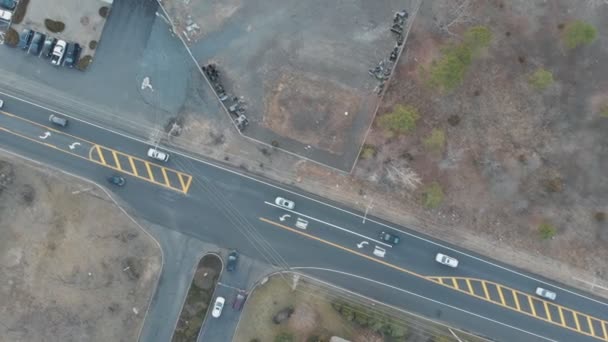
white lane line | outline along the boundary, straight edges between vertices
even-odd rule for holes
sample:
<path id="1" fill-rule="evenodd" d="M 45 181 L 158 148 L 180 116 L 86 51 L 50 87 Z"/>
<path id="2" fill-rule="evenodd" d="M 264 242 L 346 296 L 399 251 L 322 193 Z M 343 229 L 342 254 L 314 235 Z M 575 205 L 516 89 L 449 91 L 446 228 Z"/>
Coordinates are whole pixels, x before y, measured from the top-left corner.
<path id="1" fill-rule="evenodd" d="M 305 217 L 309 219 L 337 229 L 345 232 L 377 243 L 392 248 L 392 245 L 383 242 L 355 232 L 328 222 L 318 219 L 308 215 L 303 214 L 299 212 L 282 207 L 270 202 L 265 201 L 264 203 L 271 206 L 282 209 L 286 211 L 290 212 L 299 216 Z"/>
<path id="2" fill-rule="evenodd" d="M 557 341 L 517 327 L 486 317 L 464 309 L 432 299 L 410 291 L 369 278 L 341 271 L 331 269 L 315 267 L 291 267 L 290 270 L 313 270 L 331 272 L 340 274 L 360 279 L 383 286 L 435 303 L 470 315 L 500 325 L 552 342 L 557 342 Z M 337 286 L 314 277 L 308 274 L 304 274 L 306 277 L 310 277 L 323 284 L 341 289 L 354 295 L 363 297 L 371 301 L 383 304 L 402 312 L 412 314 L 411 312 L 404 310 L 393 305 L 376 300 L 363 295 Z M 428 318 L 416 315 L 417 316 L 429 320 Z"/>
<path id="3" fill-rule="evenodd" d="M 608 307 L 608 303 L 581 294 L 555 285 L 511 269 L 480 258 L 422 237 L 399 229 L 367 217 L 366 220 L 385 227 L 399 232 L 420 240 L 452 251 L 489 265 L 537 282 L 571 294 L 579 297 Z M 238 176 L 267 186 L 272 188 L 277 189 L 326 206 L 362 219 L 363 216 L 327 203 L 279 186 L 271 183 L 210 162 L 169 147 L 163 146 L 163 148 L 172 153 Z M 63 115 L 67 117 L 99 129 L 143 144 L 147 146 L 148 141 L 92 123 L 66 114 L 9 94 L 0 91 L 1 94 L 57 114 Z"/>

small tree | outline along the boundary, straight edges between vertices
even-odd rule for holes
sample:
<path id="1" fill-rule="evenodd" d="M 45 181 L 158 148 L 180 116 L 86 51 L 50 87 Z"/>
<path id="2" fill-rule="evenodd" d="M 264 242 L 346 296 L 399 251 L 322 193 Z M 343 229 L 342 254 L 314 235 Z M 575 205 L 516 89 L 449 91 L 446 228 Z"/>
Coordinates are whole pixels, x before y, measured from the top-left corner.
<path id="1" fill-rule="evenodd" d="M 579 20 L 577 20 L 567 25 L 564 31 L 563 36 L 564 41 L 567 48 L 571 49 L 575 48 L 579 46 L 588 44 L 594 41 L 597 35 L 597 31 L 594 26 Z"/>
<path id="2" fill-rule="evenodd" d="M 539 233 L 542 239 L 549 239 L 555 236 L 556 232 L 556 228 L 551 224 L 547 222 L 543 222 L 538 226 Z"/>
<path id="3" fill-rule="evenodd" d="M 467 30 L 464 36 L 464 40 L 465 44 L 471 48 L 473 53 L 477 52 L 480 49 L 489 46 L 492 39 L 492 33 L 487 27 L 483 26 L 474 26 Z"/>
<path id="4" fill-rule="evenodd" d="M 544 90 L 554 82 L 553 76 L 551 72 L 546 70 L 542 68 L 538 68 L 529 78 L 529 83 L 534 87 L 539 90 Z"/>
<path id="5" fill-rule="evenodd" d="M 437 182 L 433 182 L 424 188 L 423 193 L 423 203 L 426 208 L 431 209 L 439 207 L 443 201 L 444 195 L 441 185 Z"/>
<path id="6" fill-rule="evenodd" d="M 93 40 L 88 43 L 90 44 L 88 44 L 90 49 L 92 50 L 96 49 L 97 43 L 97 41 L 95 40 Z"/>
<path id="7" fill-rule="evenodd" d="M 76 65 L 76 68 L 81 71 L 82 71 L 86 70 L 92 61 L 93 60 L 92 56 L 88 55 L 86 55 L 79 59 Z"/>
<path id="8" fill-rule="evenodd" d="M 108 15 L 110 10 L 109 7 L 104 6 L 100 8 L 98 12 L 101 17 L 103 18 L 107 18 Z"/>
<path id="9" fill-rule="evenodd" d="M 412 106 L 408 105 L 396 105 L 392 113 L 386 114 L 379 117 L 378 122 L 379 126 L 383 128 L 388 129 L 397 133 L 405 133 L 415 128 L 416 123 L 420 116 L 416 108 Z"/>
<path id="10" fill-rule="evenodd" d="M 376 149 L 373 145 L 365 144 L 361 152 L 360 157 L 362 159 L 368 159 L 373 158 L 376 154 L 377 150 Z"/>
<path id="11" fill-rule="evenodd" d="M 461 45 L 450 47 L 443 50 L 443 55 L 438 61 L 434 61 L 431 66 L 429 72 L 429 84 L 434 87 L 440 90 L 451 90 L 461 83 L 464 78 L 465 73 L 472 61 L 472 57 L 473 55 L 471 47 L 466 44 L 461 44 Z"/>
<path id="12" fill-rule="evenodd" d="M 65 24 L 63 22 L 50 19 L 48 19 L 48 18 L 44 20 L 45 27 L 51 32 L 56 33 L 62 32 L 65 28 Z"/>
<path id="13" fill-rule="evenodd" d="M 12 27 L 5 33 L 4 44 L 5 44 L 11 47 L 16 47 L 19 41 L 19 35 L 16 30 L 15 31 Z"/>
<path id="14" fill-rule="evenodd" d="M 445 144 L 445 133 L 443 129 L 434 128 L 431 133 L 428 137 L 424 138 L 423 143 L 429 150 L 436 152 L 442 152 L 444 148 Z"/>

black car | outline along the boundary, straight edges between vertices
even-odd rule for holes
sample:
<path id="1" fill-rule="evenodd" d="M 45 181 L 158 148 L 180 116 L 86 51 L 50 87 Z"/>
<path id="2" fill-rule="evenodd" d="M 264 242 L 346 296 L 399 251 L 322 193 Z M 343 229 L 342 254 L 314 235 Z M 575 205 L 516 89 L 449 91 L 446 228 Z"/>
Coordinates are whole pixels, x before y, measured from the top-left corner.
<path id="1" fill-rule="evenodd" d="M 18 44 L 18 47 L 24 50 L 28 49 L 30 45 L 32 38 L 34 34 L 34 31 L 29 29 L 23 29 L 23 30 L 20 36 L 20 40 Z"/>
<path id="2" fill-rule="evenodd" d="M 122 176 L 118 175 L 112 175 L 112 176 L 108 178 L 108 182 L 119 187 L 121 187 L 125 185 L 126 183 L 126 181 Z"/>
<path id="3" fill-rule="evenodd" d="M 47 37 L 43 44 L 42 50 L 40 56 L 44 58 L 50 58 L 52 54 L 53 49 L 57 41 L 57 39 L 52 37 Z"/>
<path id="4" fill-rule="evenodd" d="M 4 8 L 5 9 L 12 10 L 16 7 L 16 3 L 15 0 L 0 0 L 0 7 Z"/>
<path id="5" fill-rule="evenodd" d="M 227 271 L 231 272 L 235 270 L 238 262 L 239 256 L 237 251 L 233 251 L 228 254 L 227 266 L 226 267 Z"/>
<path id="6" fill-rule="evenodd" d="M 77 61 L 80 54 L 81 49 L 78 43 L 69 43 L 67 46 L 65 54 L 64 65 L 73 68 Z"/>
<path id="7" fill-rule="evenodd" d="M 35 32 L 29 47 L 28 53 L 34 55 L 39 55 L 43 44 L 44 43 L 45 35 L 39 32 Z"/>
<path id="8" fill-rule="evenodd" d="M 395 245 L 399 244 L 400 241 L 400 237 L 394 234 L 382 231 L 379 235 L 379 239 L 384 242 L 391 243 L 389 244 Z"/>

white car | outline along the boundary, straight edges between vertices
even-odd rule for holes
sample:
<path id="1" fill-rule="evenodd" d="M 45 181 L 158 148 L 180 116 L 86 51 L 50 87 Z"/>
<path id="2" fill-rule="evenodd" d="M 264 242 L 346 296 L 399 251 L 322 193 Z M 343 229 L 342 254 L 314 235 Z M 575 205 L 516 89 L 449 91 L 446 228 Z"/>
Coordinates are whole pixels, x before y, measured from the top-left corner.
<path id="1" fill-rule="evenodd" d="M 222 312 L 223 307 L 225 303 L 225 298 L 220 296 L 219 295 L 216 299 L 212 312 L 212 316 L 215 318 L 219 318 Z"/>
<path id="2" fill-rule="evenodd" d="M 537 287 L 535 292 L 538 296 L 554 301 L 556 298 L 556 293 L 545 289 L 540 287 Z"/>
<path id="3" fill-rule="evenodd" d="M 51 58 L 51 62 L 52 64 L 57 66 L 61 65 L 62 60 L 64 56 L 67 43 L 63 40 L 58 40 L 53 50 Z"/>
<path id="4" fill-rule="evenodd" d="M 158 150 L 154 148 L 150 148 L 147 153 L 147 156 L 154 159 L 161 161 L 166 162 L 169 160 L 169 154 L 162 151 Z"/>
<path id="5" fill-rule="evenodd" d="M 292 210 L 295 208 L 295 204 L 294 202 L 281 197 L 276 197 L 275 202 L 276 205 L 284 208 Z"/>
<path id="6" fill-rule="evenodd" d="M 11 21 L 12 17 L 12 12 L 10 11 L 0 9 L 0 19 L 2 19 L 6 21 Z"/>
<path id="7" fill-rule="evenodd" d="M 0 99 L 0 109 L 2 109 L 4 104 L 4 101 Z"/>
<path id="8" fill-rule="evenodd" d="M 440 253 L 437 253 L 435 260 L 439 263 L 450 267 L 455 268 L 458 266 L 458 260 L 456 259 Z"/>

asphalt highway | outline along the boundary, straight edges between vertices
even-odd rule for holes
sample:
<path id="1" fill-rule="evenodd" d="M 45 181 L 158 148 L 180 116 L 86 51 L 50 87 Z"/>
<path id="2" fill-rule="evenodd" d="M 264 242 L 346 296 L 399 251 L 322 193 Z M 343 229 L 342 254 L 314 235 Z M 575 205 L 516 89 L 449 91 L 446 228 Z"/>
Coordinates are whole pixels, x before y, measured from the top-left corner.
<path id="1" fill-rule="evenodd" d="M 270 181 L 246 175 L 236 170 L 173 153 L 167 164 L 146 159 L 147 144 L 77 120 L 71 120 L 67 128 L 53 126 L 48 122 L 49 111 L 15 99 L 4 98 L 6 106 L 0 114 L 0 147 L 7 150 L 83 177 L 108 187 L 137 216 L 159 225 L 223 247 L 237 249 L 244 254 L 284 268 L 292 268 L 398 308 L 415 312 L 500 341 L 608 341 L 608 305 L 603 300 L 500 263 L 369 216 L 363 221 L 363 214 L 296 189 L 274 184 Z M 454 269 L 437 263 L 434 259 L 438 251 L 459 259 L 459 267 Z M 402 237 L 400 244 L 392 246 L 378 240 L 379 231 L 389 231 Z M 533 295 L 538 285 L 558 293 L 555 302 L 546 301 Z M 123 175 L 128 182 L 122 189 L 108 184 L 106 178 L 115 173 Z M 273 203 L 276 196 L 288 198 L 297 204 L 294 210 L 279 208 Z"/>

